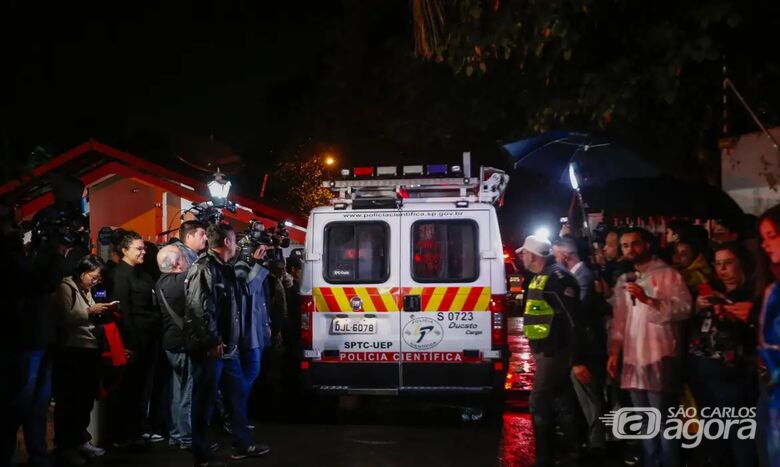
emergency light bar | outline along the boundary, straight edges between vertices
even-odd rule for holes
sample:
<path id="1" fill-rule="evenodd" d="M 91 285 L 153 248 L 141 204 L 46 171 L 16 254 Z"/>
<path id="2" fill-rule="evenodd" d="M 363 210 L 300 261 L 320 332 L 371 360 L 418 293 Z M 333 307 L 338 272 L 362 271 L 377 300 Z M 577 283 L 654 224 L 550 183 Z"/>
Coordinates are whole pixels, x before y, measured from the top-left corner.
<path id="1" fill-rule="evenodd" d="M 402 166 L 402 178 L 398 178 L 398 170 L 397 166 L 357 167 L 352 170 L 346 169 L 341 170 L 342 180 L 332 180 L 323 182 L 322 186 L 330 189 L 337 196 L 331 201 L 335 209 L 345 209 L 350 205 L 352 209 L 369 208 L 392 208 L 407 203 L 453 202 L 457 208 L 466 208 L 471 203 L 485 203 L 494 204 L 501 199 L 508 183 L 509 177 L 505 172 L 491 167 L 481 167 L 479 177 L 472 177 L 470 173 L 470 153 L 464 153 L 464 164 L 449 166 L 445 164 L 411 165 Z"/>

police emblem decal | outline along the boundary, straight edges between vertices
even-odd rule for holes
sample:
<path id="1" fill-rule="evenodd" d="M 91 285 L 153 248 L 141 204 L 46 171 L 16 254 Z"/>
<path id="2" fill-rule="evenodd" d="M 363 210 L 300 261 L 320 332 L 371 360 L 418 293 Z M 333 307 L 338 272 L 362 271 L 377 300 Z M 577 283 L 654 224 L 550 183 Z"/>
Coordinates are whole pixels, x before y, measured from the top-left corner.
<path id="1" fill-rule="evenodd" d="M 352 311 L 362 311 L 363 305 L 363 304 L 362 300 L 358 297 L 353 297 L 350 301 L 350 305 L 352 309 Z"/>

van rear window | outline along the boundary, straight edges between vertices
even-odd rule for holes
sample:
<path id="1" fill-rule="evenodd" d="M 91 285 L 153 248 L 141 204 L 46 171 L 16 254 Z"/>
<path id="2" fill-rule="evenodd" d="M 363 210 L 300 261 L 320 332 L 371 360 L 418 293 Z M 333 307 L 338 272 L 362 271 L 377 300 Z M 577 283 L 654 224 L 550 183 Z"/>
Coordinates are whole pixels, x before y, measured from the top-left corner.
<path id="1" fill-rule="evenodd" d="M 416 282 L 473 282 L 479 277 L 478 228 L 475 222 L 468 220 L 458 221 L 419 221 L 414 223 L 412 227 L 412 276 Z"/>
<path id="2" fill-rule="evenodd" d="M 384 283 L 389 277 L 389 225 L 383 222 L 362 222 L 358 223 L 342 222 L 328 224 L 325 229 L 325 246 L 324 277 L 327 282 L 334 283 Z"/>

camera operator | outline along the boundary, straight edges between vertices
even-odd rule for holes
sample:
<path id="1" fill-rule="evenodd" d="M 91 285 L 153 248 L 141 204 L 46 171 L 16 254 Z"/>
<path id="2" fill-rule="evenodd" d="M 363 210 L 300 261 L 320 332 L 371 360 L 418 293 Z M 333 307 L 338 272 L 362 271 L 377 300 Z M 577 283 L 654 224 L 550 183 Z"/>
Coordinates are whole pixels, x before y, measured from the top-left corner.
<path id="1" fill-rule="evenodd" d="M 239 345 L 240 355 L 240 362 L 244 378 L 244 385 L 240 400 L 225 398 L 226 410 L 238 410 L 243 411 L 242 417 L 246 419 L 247 404 L 253 385 L 260 373 L 263 349 L 272 345 L 270 323 L 265 282 L 269 272 L 262 262 L 269 248 L 267 245 L 260 244 L 251 252 L 251 256 L 247 256 L 244 249 L 235 264 L 236 276 L 241 298 L 241 337 Z M 238 406 L 232 407 L 231 402 L 236 402 Z"/>
<path id="2" fill-rule="evenodd" d="M 7 274 L 0 287 L 0 293 L 4 300 L 4 314 L 2 342 L 1 364 L 7 379 L 2 396 L 3 411 L 2 458 L 3 465 L 11 465 L 16 445 L 16 434 L 19 426 L 23 426 L 25 441 L 29 458 L 29 465 L 50 465 L 46 442 L 46 416 L 51 396 L 51 356 L 48 349 L 55 340 L 56 327 L 54 293 L 64 274 L 64 264 L 70 246 L 65 237 L 54 232 L 37 239 L 35 247 L 29 254 L 25 253 L 21 231 L 16 224 L 14 211 L 10 206 L 0 205 L 0 224 L 2 231 L 0 258 Z"/>
<path id="3" fill-rule="evenodd" d="M 238 287 L 233 266 L 230 262 L 236 254 L 237 247 L 235 231 L 228 223 L 208 226 L 207 235 L 209 248 L 188 271 L 185 286 L 186 303 L 185 307 L 184 336 L 186 345 L 193 350 L 193 394 L 192 417 L 193 451 L 195 464 L 204 467 L 221 466 L 225 464 L 215 460 L 209 440 L 209 420 L 214 407 L 220 380 L 225 397 L 230 398 L 232 407 L 239 406 L 243 385 L 243 377 L 239 357 L 241 322 Z M 233 444 L 232 460 L 263 455 L 271 450 L 266 446 L 252 444 L 246 419 L 239 410 L 230 410 Z"/>

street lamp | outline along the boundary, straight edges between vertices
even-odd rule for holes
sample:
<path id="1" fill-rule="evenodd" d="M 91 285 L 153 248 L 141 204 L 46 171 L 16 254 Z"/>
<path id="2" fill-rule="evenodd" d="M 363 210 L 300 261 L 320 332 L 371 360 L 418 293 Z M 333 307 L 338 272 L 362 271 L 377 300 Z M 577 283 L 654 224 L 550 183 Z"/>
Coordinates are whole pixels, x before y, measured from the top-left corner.
<path id="1" fill-rule="evenodd" d="M 331 155 L 326 155 L 324 159 L 324 162 L 326 166 L 330 167 L 334 166 L 336 162 L 335 158 Z"/>
<path id="2" fill-rule="evenodd" d="M 231 182 L 229 180 L 225 180 L 224 175 L 218 168 L 216 173 L 214 175 L 214 180 L 208 183 L 208 187 L 212 202 L 215 207 L 222 208 L 226 207 L 227 203 L 227 200 L 231 186 Z"/>

